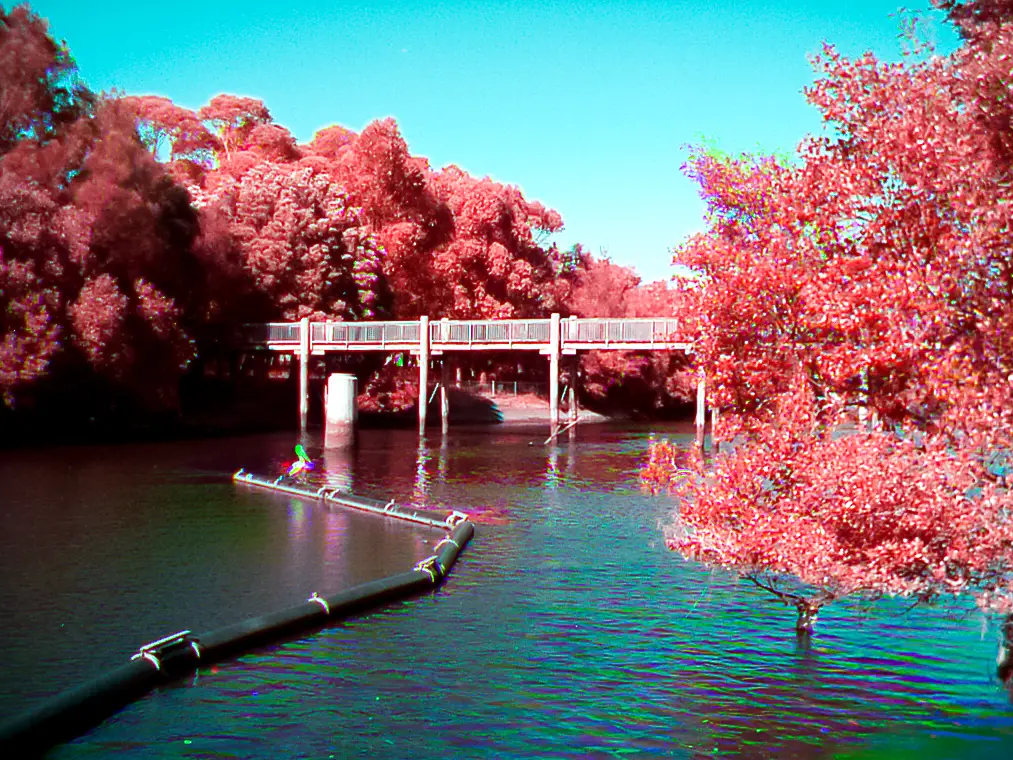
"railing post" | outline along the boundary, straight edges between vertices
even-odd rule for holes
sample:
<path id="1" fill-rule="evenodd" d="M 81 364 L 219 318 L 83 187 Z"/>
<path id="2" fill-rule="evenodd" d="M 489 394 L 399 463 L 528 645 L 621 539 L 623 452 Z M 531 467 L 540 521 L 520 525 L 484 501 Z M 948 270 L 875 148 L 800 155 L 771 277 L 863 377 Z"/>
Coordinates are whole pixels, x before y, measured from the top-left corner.
<path id="1" fill-rule="evenodd" d="M 419 424 L 419 435 L 424 437 L 426 424 L 428 396 L 428 374 L 430 350 L 429 335 L 429 316 L 421 316 L 420 321 L 419 354 L 419 398 L 418 402 Z"/>
<path id="2" fill-rule="evenodd" d="M 448 384 L 449 370 L 446 353 L 440 357 L 440 368 L 441 372 L 440 385 L 441 426 L 441 431 L 443 435 L 447 434 L 449 427 L 449 407 Z"/>
<path id="3" fill-rule="evenodd" d="M 579 356 L 574 354 L 571 360 L 571 364 L 569 390 L 569 412 L 570 422 L 574 424 L 571 430 L 576 430 L 575 424 L 578 418 L 578 414 L 576 394 L 577 379 L 579 364 Z"/>
<path id="4" fill-rule="evenodd" d="M 550 324 L 550 374 L 549 381 L 551 437 L 555 437 L 558 431 L 559 423 L 559 369 L 560 347 L 560 313 L 552 313 Z"/>
<path id="5" fill-rule="evenodd" d="M 309 362 L 311 346 L 310 324 L 308 316 L 300 319 L 300 344 L 299 353 L 300 359 L 299 382 L 299 407 L 300 431 L 304 433 L 307 429 L 309 392 L 308 388 L 309 382 Z"/>

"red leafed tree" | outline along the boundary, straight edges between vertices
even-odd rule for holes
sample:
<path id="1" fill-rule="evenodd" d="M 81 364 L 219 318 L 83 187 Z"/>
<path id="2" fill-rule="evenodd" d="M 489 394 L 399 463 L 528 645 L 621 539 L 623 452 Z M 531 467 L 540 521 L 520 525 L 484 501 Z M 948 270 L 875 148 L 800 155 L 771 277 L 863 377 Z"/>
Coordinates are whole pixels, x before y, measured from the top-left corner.
<path id="1" fill-rule="evenodd" d="M 918 441 L 881 430 L 862 430 L 846 436 L 814 436 L 821 414 L 810 391 L 802 385 L 780 402 L 781 424 L 767 428 L 730 456 L 719 457 L 712 472 L 700 473 L 697 459 L 685 460 L 668 443 L 655 446 L 644 476 L 666 484 L 680 496 L 680 515 L 667 532 L 668 545 L 688 558 L 733 570 L 797 609 L 799 633 L 810 633 L 822 605 L 849 594 L 911 596 L 922 602 L 964 593 L 992 593 L 990 589 L 1008 584 L 1010 569 L 1008 560 L 1013 528 L 1006 516 L 1010 505 L 1006 490 L 989 473 L 972 447 L 954 448 L 937 436 Z"/>
<path id="2" fill-rule="evenodd" d="M 197 192 L 196 202 L 207 212 L 215 212 L 227 219 L 238 246 L 242 265 L 282 318 L 295 320 L 303 317 L 357 319 L 372 316 L 376 301 L 381 262 L 373 239 L 361 224 L 358 210 L 351 205 L 346 194 L 329 174 L 309 166 L 262 161 L 238 178 L 221 184 L 214 193 Z"/>
<path id="3" fill-rule="evenodd" d="M 333 161 L 337 160 L 343 149 L 351 144 L 357 137 L 356 133 L 340 125 L 332 125 L 317 132 L 308 147 L 311 153 Z"/>
<path id="4" fill-rule="evenodd" d="M 136 131 L 136 112 L 129 104 L 110 98 L 84 127 L 93 138 L 68 191 L 76 210 L 88 228 L 88 245 L 75 263 L 74 277 L 80 284 L 68 293 L 68 323 L 73 341 L 95 371 L 112 382 L 141 406 L 153 410 L 177 406 L 176 383 L 194 353 L 190 330 L 204 309 L 199 301 L 203 293 L 205 274 L 191 248 L 199 225 L 185 190 L 174 183 L 141 142 Z"/>
<path id="5" fill-rule="evenodd" d="M 645 479 L 677 489 L 681 504 L 668 539 L 671 547 L 690 557 L 734 569 L 799 608 L 799 629 L 808 631 L 820 605 L 847 593 L 907 595 L 922 601 L 971 592 L 983 606 L 1007 615 L 1013 608 L 1013 548 L 1003 459 L 1011 448 L 1013 273 L 1010 267 L 1008 108 L 1013 35 L 1004 20 L 992 19 L 951 56 L 884 64 L 869 55 L 849 61 L 828 47 L 815 61 L 821 77 L 807 95 L 833 129 L 833 136 L 807 140 L 794 161 L 721 158 L 698 151 L 689 164 L 709 205 L 710 229 L 677 250 L 676 260 L 701 274 L 685 288 L 686 319 L 694 319 L 712 403 L 723 409 L 717 437 L 736 440 L 708 472 L 679 465 L 668 446 L 655 447 Z M 853 427 L 855 408 L 868 408 L 880 424 L 871 430 Z"/>
<path id="6" fill-rule="evenodd" d="M 221 94 L 214 97 L 197 112 L 198 119 L 209 126 L 217 137 L 226 160 L 244 145 L 250 134 L 258 125 L 270 124 L 272 120 L 269 111 L 263 102 L 257 99 L 225 94 Z"/>
<path id="7" fill-rule="evenodd" d="M 58 139 L 65 134 L 69 125 L 89 112 L 94 99 L 78 80 L 76 67 L 66 48 L 56 44 L 48 34 L 47 24 L 23 5 L 8 12 L 0 8 L 0 392 L 5 406 L 13 406 L 19 392 L 46 375 L 60 350 L 63 333 L 62 315 L 67 301 L 62 289 L 71 252 L 78 240 L 71 215 L 61 212 L 59 186 L 67 177 L 58 170 L 63 152 Z"/>
<path id="8" fill-rule="evenodd" d="M 60 286 L 68 253 L 57 214 L 58 206 L 48 189 L 26 180 L 10 168 L 16 162 L 8 161 L 9 155 L 0 157 L 0 308 L 0 391 L 7 406 L 14 405 L 16 391 L 45 375 L 52 360 L 59 350 L 62 333 L 61 314 L 65 300 Z"/>
<path id="9" fill-rule="evenodd" d="M 54 313 L 57 309 L 56 294 L 46 288 L 44 283 L 37 273 L 33 262 L 7 258 L 0 245 L 0 292 L 5 307 L 0 316 L 0 393 L 5 404 L 14 405 L 14 390 L 43 376 L 59 347 L 60 328 Z"/>
<path id="10" fill-rule="evenodd" d="M 176 383 L 193 353 L 189 330 L 204 318 L 205 270 L 192 249 L 198 222 L 186 191 L 175 184 L 142 143 L 137 134 L 136 109 L 114 97 L 101 102 L 42 141 L 27 133 L 0 161 L 0 248 L 3 252 L 4 350 L 2 361 L 3 393 L 8 406 L 13 406 L 20 394 L 31 398 L 45 376 L 48 402 L 74 404 L 70 394 L 80 388 L 80 409 L 114 400 L 122 407 L 155 411 L 176 408 Z"/>
<path id="11" fill-rule="evenodd" d="M 640 285 L 641 280 L 631 268 L 618 265 L 606 257 L 598 258 L 589 255 L 585 255 L 575 275 L 573 289 L 567 299 L 568 310 L 575 316 L 589 318 L 619 318 L 627 315 L 627 298 Z"/>
<path id="12" fill-rule="evenodd" d="M 679 352 L 590 351 L 580 359 L 580 387 L 589 405 L 603 409 L 617 409 L 637 415 L 655 416 L 668 410 L 674 410 L 690 399 L 695 391 L 695 382 L 686 354 Z M 576 316 L 589 318 L 662 317 L 674 315 L 677 292 L 668 288 L 665 282 L 643 284 L 632 269 L 615 264 L 607 258 L 597 258 L 584 254 L 572 278 L 573 285 L 565 300 L 567 309 Z"/>
<path id="13" fill-rule="evenodd" d="M 972 36 L 990 24 L 998 24 L 1013 18 L 1013 2 L 1009 0 L 934 0 L 935 5 L 948 13 L 950 17 L 960 28 L 966 34 Z"/>
<path id="14" fill-rule="evenodd" d="M 346 189 L 352 202 L 362 210 L 362 219 L 383 252 L 382 263 L 385 280 L 393 298 L 391 310 L 395 316 L 409 318 L 425 314 L 433 316 L 444 315 L 448 301 L 447 284 L 441 280 L 433 264 L 433 251 L 448 239 L 454 227 L 450 211 L 434 194 L 428 184 L 430 169 L 425 158 L 412 156 L 394 120 L 389 118 L 371 123 L 357 135 L 337 125 L 318 132 L 308 149 L 327 162 L 328 169 Z"/>
<path id="15" fill-rule="evenodd" d="M 66 125 L 73 122 L 92 103 L 92 95 L 78 78 L 76 64 L 65 46 L 55 42 L 49 34 L 47 22 L 39 17 L 26 5 L 19 5 L 7 12 L 0 5 L 0 156 L 26 137 L 41 141 L 48 139 Z"/>
<path id="16" fill-rule="evenodd" d="M 194 112 L 175 104 L 168 97 L 148 96 L 124 96 L 121 101 L 125 107 L 136 114 L 138 133 L 144 143 L 154 155 L 166 160 L 173 175 L 182 182 L 198 183 L 203 175 L 215 165 L 217 154 L 222 148 L 220 140 Z"/>
<path id="17" fill-rule="evenodd" d="M 262 159 L 281 163 L 289 163 L 299 160 L 303 154 L 296 144 L 295 139 L 287 129 L 275 124 L 260 124 L 253 128 L 249 133 L 243 146 L 244 150 L 255 152 Z"/>
<path id="18" fill-rule="evenodd" d="M 424 158 L 412 156 L 393 118 L 371 123 L 357 135 L 338 126 L 319 132 L 305 149 L 315 165 L 322 164 L 346 189 L 352 202 L 362 210 L 362 221 L 380 245 L 384 277 L 393 299 L 391 310 L 397 317 L 437 316 L 460 317 L 542 315 L 562 306 L 558 280 L 564 261 L 556 249 L 542 245 L 543 237 L 561 227 L 560 215 L 524 198 L 519 190 L 487 179 L 477 180 L 454 166 L 434 173 Z"/>
<path id="19" fill-rule="evenodd" d="M 453 237 L 434 252 L 434 269 L 450 293 L 444 315 L 452 317 L 508 318 L 543 315 L 561 307 L 555 302 L 553 282 L 560 273 L 562 260 L 557 250 L 541 246 L 539 236 L 561 230 L 562 222 L 560 215 L 539 203 L 526 200 L 519 189 L 498 183 L 488 178 L 477 180 L 453 165 L 431 176 L 430 182 L 434 193 L 452 212 L 454 223 Z"/>

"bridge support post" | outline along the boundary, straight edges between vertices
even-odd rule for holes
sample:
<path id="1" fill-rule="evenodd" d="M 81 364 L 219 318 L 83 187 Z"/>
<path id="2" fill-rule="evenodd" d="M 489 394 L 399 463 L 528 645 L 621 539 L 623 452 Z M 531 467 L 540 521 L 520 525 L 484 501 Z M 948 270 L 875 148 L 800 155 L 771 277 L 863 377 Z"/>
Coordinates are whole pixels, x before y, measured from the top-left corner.
<path id="1" fill-rule="evenodd" d="M 419 434 L 424 437 L 427 419 L 428 387 L 428 375 L 430 356 L 429 329 L 429 316 L 421 316 L 420 321 L 419 360 L 419 398 L 418 403 L 419 425 Z"/>
<path id="2" fill-rule="evenodd" d="M 576 423 L 578 416 L 577 399 L 576 390 L 578 379 L 579 358 L 576 354 L 571 357 L 570 366 L 569 391 L 568 396 L 569 417 L 571 423 Z M 575 424 L 570 430 L 575 430 Z"/>
<path id="3" fill-rule="evenodd" d="M 333 373 L 328 377 L 325 395 L 325 449 L 350 447 L 354 444 L 357 415 L 356 397 L 357 393 L 357 380 L 354 374 Z"/>
<path id="4" fill-rule="evenodd" d="M 449 374 L 449 367 L 447 361 L 446 354 L 440 357 L 440 368 L 441 372 L 440 383 L 441 430 L 443 435 L 447 434 L 449 427 L 449 398 L 448 394 Z"/>
<path id="5" fill-rule="evenodd" d="M 714 450 L 719 453 L 721 449 L 720 442 L 715 433 L 718 426 L 719 416 L 719 410 L 717 406 L 711 406 L 711 426 L 712 442 Z"/>
<path id="6" fill-rule="evenodd" d="M 696 428 L 696 438 L 698 447 L 703 454 L 704 448 L 704 443 L 706 412 L 706 398 L 705 375 L 703 369 L 699 367 L 698 372 L 697 396 L 696 405 L 696 416 L 695 420 Z"/>
<path id="7" fill-rule="evenodd" d="M 302 318 L 300 322 L 299 375 L 299 409 L 300 431 L 305 433 L 307 429 L 309 398 L 309 365 L 311 346 L 310 324 L 308 318 Z"/>
<path id="8" fill-rule="evenodd" d="M 578 418 L 578 413 L 576 391 L 578 381 L 579 361 L 579 356 L 574 348 L 574 352 L 570 360 L 569 385 L 569 396 L 568 403 L 570 422 L 570 434 L 572 439 L 576 431 L 576 422 Z M 570 316 L 569 321 L 568 334 L 568 338 L 575 341 L 579 335 L 579 328 L 576 316 Z"/>
<path id="9" fill-rule="evenodd" d="M 550 363 L 549 382 L 551 438 L 557 436 L 559 425 L 559 371 L 560 349 L 560 313 L 552 313 L 550 324 L 550 334 L 549 359 Z"/>

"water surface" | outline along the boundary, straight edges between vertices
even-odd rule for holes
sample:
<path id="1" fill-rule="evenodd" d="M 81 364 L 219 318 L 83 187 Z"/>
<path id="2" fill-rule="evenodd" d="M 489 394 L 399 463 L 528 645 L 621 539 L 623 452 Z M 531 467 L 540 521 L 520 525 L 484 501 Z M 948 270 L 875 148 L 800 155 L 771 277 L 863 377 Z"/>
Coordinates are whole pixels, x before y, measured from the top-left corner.
<path id="1" fill-rule="evenodd" d="M 588 427 L 550 447 L 539 428 L 459 431 L 421 443 L 408 431 L 364 431 L 353 456 L 328 455 L 326 475 L 362 494 L 473 512 L 478 523 L 477 535 L 440 591 L 218 665 L 147 696 L 85 736 L 52 752 L 54 757 L 621 757 L 869 757 L 968 758 L 1013 756 L 1013 707 L 993 677 L 996 637 L 975 611 L 912 610 L 902 602 L 830 607 L 822 617 L 813 648 L 799 648 L 793 633 L 793 612 L 732 577 L 683 562 L 664 548 L 659 529 L 672 508 L 667 499 L 640 493 L 635 475 L 651 434 L 682 431 Z M 315 590 L 327 591 L 405 569 L 431 550 L 433 531 L 235 487 L 227 479 L 232 470 L 277 471 L 296 440 L 290 435 L 210 442 L 3 454 L 0 477 L 22 484 L 3 498 L 0 612 L 13 623 L 0 636 L 0 714 L 45 694 L 64 679 L 88 676 L 121 662 L 141 642 L 180 628 L 205 629 L 292 604 Z"/>

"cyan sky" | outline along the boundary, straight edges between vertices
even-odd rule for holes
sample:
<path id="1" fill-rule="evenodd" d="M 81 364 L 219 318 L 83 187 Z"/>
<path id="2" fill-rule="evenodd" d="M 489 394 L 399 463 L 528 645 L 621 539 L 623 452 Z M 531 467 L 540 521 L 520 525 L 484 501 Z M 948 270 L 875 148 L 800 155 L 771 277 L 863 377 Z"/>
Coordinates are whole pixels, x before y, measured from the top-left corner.
<path id="1" fill-rule="evenodd" d="M 806 133 L 821 129 L 816 112 L 805 104 L 801 90 L 813 80 L 807 57 L 829 40 L 850 56 L 869 50 L 888 60 L 900 59 L 897 10 L 904 0 L 767 0 L 728 2 L 669 1 L 625 2 L 305 2 L 269 3 L 222 1 L 117 4 L 79 0 L 35 0 L 33 9 L 50 20 L 53 36 L 67 40 L 86 81 L 94 89 L 165 95 L 182 105 L 196 109 L 220 91 L 261 98 L 276 119 L 304 143 L 320 128 L 337 123 L 358 131 L 373 119 L 395 116 L 412 153 L 427 157 L 435 169 L 453 163 L 474 174 L 511 184 L 563 214 L 566 230 L 553 238 L 566 248 L 576 241 L 636 270 L 646 281 L 671 276 L 669 249 L 704 226 L 696 186 L 681 173 L 687 146 L 706 136 L 727 152 L 792 150 Z M 940 49 L 951 50 L 956 38 L 946 26 L 934 24 Z M 928 0 L 907 0 L 908 7 L 926 9 Z"/>

